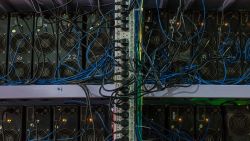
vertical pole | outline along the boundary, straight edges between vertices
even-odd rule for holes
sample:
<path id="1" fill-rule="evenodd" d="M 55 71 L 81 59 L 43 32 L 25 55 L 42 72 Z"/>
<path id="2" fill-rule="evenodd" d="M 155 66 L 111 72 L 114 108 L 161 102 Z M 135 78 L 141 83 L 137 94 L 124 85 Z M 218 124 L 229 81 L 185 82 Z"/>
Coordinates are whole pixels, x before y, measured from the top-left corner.
<path id="1" fill-rule="evenodd" d="M 135 127 L 134 120 L 135 122 L 134 112 L 135 104 L 133 96 L 130 96 L 130 92 L 134 92 L 134 83 L 131 84 L 130 78 L 137 74 L 131 71 L 131 69 L 134 65 L 133 61 L 134 57 L 134 51 L 135 47 L 134 42 L 134 10 L 128 10 L 130 1 L 128 0 L 115 0 L 115 59 L 115 67 L 114 80 L 117 91 L 114 97 L 115 101 L 113 112 L 113 135 L 114 141 L 135 141 Z"/>
<path id="2" fill-rule="evenodd" d="M 135 141 L 137 136 L 137 139 L 142 140 L 142 95 L 142 77 L 141 73 L 142 69 L 141 63 L 142 49 L 142 29 L 141 25 L 142 21 L 143 0 L 137 0 L 137 3 L 135 7 L 129 7 L 130 0 L 115 0 L 115 61 L 116 61 L 114 78 L 117 91 L 114 109 L 114 114 L 113 135 L 115 141 Z M 137 78 L 135 82 L 131 83 L 131 78 Z M 128 114 L 128 116 L 125 115 Z"/>

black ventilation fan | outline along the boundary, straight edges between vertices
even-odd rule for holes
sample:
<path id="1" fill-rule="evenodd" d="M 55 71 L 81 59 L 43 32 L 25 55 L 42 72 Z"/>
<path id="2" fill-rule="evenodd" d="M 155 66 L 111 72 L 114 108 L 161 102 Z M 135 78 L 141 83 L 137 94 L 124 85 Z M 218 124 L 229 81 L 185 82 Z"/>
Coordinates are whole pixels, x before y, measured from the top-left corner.
<path id="1" fill-rule="evenodd" d="M 55 64 L 54 64 L 47 62 L 41 62 L 40 64 L 39 62 L 38 68 L 37 72 L 38 70 L 37 76 L 41 79 L 47 79 L 52 78 L 54 77 L 55 69 Z"/>
<path id="2" fill-rule="evenodd" d="M 4 136 L 3 137 L 5 141 L 19 141 L 20 140 L 20 136 L 16 131 L 12 130 L 5 130 L 4 132 Z"/>
<path id="3" fill-rule="evenodd" d="M 36 46 L 37 49 L 45 53 L 52 52 L 54 50 L 56 50 L 56 43 L 55 36 L 51 34 L 47 33 L 43 33 L 43 34 L 38 35 L 38 37 L 37 37 L 35 42 Z"/>
<path id="4" fill-rule="evenodd" d="M 71 32 L 67 32 L 61 37 L 60 42 L 60 44 L 64 50 L 69 51 L 73 50 L 71 49 L 75 50 L 76 49 L 76 45 L 78 41 L 79 40 L 77 35 L 75 33 Z"/>
<path id="5" fill-rule="evenodd" d="M 12 69 L 11 67 L 10 78 L 13 80 L 22 80 L 27 79 L 30 71 L 28 65 L 22 62 L 16 62 L 15 64 L 14 62 Z"/>
<path id="6" fill-rule="evenodd" d="M 30 40 L 27 35 L 19 33 L 20 34 L 15 34 L 11 39 L 11 47 L 14 52 L 23 53 L 28 50 L 28 49 L 30 45 Z"/>
<path id="7" fill-rule="evenodd" d="M 48 133 L 44 130 L 37 130 L 39 131 L 35 130 L 32 130 L 31 134 L 30 132 L 29 140 L 46 140 L 46 139 L 50 137 L 48 135 L 47 137 Z"/>
<path id="8" fill-rule="evenodd" d="M 234 134 L 239 135 L 245 135 L 249 133 L 250 131 L 250 120 L 248 116 L 243 113 L 235 113 L 229 120 L 229 128 Z"/>
<path id="9" fill-rule="evenodd" d="M 61 78 L 62 77 L 69 77 L 75 75 L 79 72 L 79 68 L 78 64 L 74 61 L 73 60 L 71 61 L 67 61 L 63 64 L 65 65 L 62 65 L 60 73 Z"/>
<path id="10" fill-rule="evenodd" d="M 3 52 L 4 51 L 6 46 L 5 45 L 5 39 L 3 35 L 0 35 L 0 52 Z"/>

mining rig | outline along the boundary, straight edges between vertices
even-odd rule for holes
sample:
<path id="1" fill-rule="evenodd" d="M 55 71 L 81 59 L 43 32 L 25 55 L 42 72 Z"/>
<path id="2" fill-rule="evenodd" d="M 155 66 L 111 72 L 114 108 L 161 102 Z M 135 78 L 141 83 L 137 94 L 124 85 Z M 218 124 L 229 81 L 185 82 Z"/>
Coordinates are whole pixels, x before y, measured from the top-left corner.
<path id="1" fill-rule="evenodd" d="M 244 0 L 1 0 L 0 5 L 0 141 L 250 141 L 250 18 L 250 1 Z"/>

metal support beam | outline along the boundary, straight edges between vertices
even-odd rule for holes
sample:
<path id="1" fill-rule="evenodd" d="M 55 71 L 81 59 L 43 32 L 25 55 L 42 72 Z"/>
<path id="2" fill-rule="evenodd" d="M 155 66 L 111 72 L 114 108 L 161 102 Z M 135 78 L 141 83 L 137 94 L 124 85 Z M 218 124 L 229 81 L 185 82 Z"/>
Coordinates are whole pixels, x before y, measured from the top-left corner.
<path id="1" fill-rule="evenodd" d="M 130 78 L 135 74 L 129 71 L 131 66 L 130 62 L 133 62 L 134 54 L 134 10 L 129 11 L 128 9 L 130 1 L 128 0 L 115 0 L 115 70 L 114 77 L 115 87 L 117 90 L 117 92 L 113 98 L 115 101 L 113 115 L 113 135 L 114 141 L 135 141 L 134 134 L 135 127 L 134 124 L 134 99 L 128 94 L 132 91 L 134 91 L 134 84 L 128 85 Z M 128 116 L 123 116 L 124 114 L 128 114 Z M 128 60 L 132 59 L 132 61 Z M 128 134 L 125 133 L 128 132 Z"/>
<path id="2" fill-rule="evenodd" d="M 162 91 L 155 92 L 145 95 L 145 97 L 160 98 L 239 98 L 250 99 L 250 85 L 193 85 L 189 87 L 181 87 L 169 88 Z M 26 85 L 24 86 L 0 86 L 0 99 L 46 99 L 67 98 L 85 98 L 86 94 L 80 86 L 76 85 Z M 90 98 L 101 98 L 103 97 L 99 94 L 100 85 L 87 85 L 90 92 Z M 111 90 L 115 88 L 115 84 L 108 84 L 104 86 L 107 89 Z M 108 92 L 103 90 L 102 94 L 107 96 L 111 96 L 112 92 Z"/>

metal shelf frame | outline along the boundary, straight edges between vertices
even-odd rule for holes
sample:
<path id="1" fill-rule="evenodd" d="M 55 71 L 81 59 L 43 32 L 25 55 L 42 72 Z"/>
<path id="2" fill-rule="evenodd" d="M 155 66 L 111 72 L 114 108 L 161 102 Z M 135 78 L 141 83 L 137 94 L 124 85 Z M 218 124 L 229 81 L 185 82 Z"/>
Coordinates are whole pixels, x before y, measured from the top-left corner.
<path id="1" fill-rule="evenodd" d="M 250 98 L 250 85 L 193 85 L 189 87 L 183 87 L 169 88 L 162 91 L 154 92 L 145 96 L 145 97 L 168 98 L 246 98 Z M 86 94 L 80 86 L 76 85 L 19 85 L 17 86 L 0 86 L 0 99 L 45 99 L 66 98 L 85 98 Z M 87 85 L 88 89 L 89 89 L 91 98 L 101 98 L 103 97 L 99 94 L 99 90 L 102 85 Z M 103 87 L 110 90 L 115 89 L 115 84 L 108 84 Z M 103 90 L 102 93 L 107 96 L 111 96 L 111 93 Z"/>

